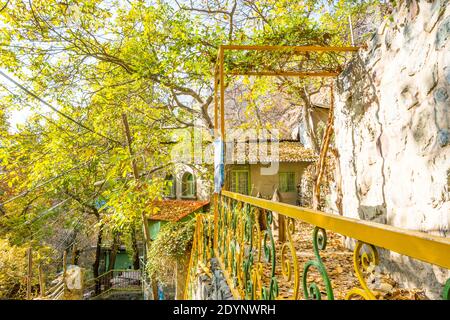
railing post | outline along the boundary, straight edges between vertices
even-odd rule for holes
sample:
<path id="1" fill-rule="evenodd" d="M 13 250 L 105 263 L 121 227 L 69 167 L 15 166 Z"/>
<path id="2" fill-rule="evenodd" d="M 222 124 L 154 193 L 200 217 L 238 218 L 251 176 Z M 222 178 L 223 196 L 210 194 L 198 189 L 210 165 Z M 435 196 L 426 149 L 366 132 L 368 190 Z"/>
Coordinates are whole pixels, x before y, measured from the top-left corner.
<path id="1" fill-rule="evenodd" d="M 31 299 L 31 288 L 32 282 L 31 284 L 32 278 L 32 248 L 28 248 L 27 253 L 27 266 L 28 270 L 27 277 L 27 286 L 26 299 L 29 300 Z"/>
<path id="2" fill-rule="evenodd" d="M 63 296 L 67 293 L 67 285 L 66 281 L 67 269 L 67 250 L 65 250 L 63 254 L 63 285 L 64 289 Z"/>
<path id="3" fill-rule="evenodd" d="M 214 235 L 213 252 L 217 249 L 218 243 L 218 219 L 219 201 L 219 195 L 218 193 L 214 193 Z"/>
<path id="4" fill-rule="evenodd" d="M 42 265 L 40 263 L 38 267 L 39 276 L 40 292 L 40 296 L 41 298 L 45 296 L 45 281 L 44 274 L 42 269 Z"/>

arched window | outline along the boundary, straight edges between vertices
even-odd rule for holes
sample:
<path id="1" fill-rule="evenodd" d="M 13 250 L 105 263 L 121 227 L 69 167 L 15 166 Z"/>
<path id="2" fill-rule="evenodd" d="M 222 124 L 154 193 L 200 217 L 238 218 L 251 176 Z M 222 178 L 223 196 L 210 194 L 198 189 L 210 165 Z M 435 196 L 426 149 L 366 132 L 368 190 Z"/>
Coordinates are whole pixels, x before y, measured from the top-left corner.
<path id="1" fill-rule="evenodd" d="M 182 181 L 182 197 L 195 197 L 195 191 L 196 193 L 195 186 L 195 180 L 193 174 L 187 172 L 183 174 Z"/>
<path id="2" fill-rule="evenodd" d="M 175 198 L 176 196 L 176 180 L 174 176 L 170 174 L 171 175 L 166 176 L 167 188 L 166 196 L 171 198 Z"/>

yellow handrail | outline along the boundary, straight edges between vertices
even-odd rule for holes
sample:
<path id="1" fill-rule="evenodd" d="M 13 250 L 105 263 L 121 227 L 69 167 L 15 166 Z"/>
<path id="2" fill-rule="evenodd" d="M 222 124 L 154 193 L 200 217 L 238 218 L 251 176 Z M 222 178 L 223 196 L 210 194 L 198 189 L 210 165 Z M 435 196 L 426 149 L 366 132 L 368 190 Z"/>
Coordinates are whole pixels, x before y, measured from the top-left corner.
<path id="1" fill-rule="evenodd" d="M 349 237 L 387 249 L 433 264 L 450 269 L 450 238 L 438 237 L 421 232 L 408 230 L 374 222 L 355 219 L 287 204 L 244 195 L 227 191 L 222 191 L 221 195 L 240 201 L 271 211 L 306 222 L 324 229 L 336 232 Z"/>

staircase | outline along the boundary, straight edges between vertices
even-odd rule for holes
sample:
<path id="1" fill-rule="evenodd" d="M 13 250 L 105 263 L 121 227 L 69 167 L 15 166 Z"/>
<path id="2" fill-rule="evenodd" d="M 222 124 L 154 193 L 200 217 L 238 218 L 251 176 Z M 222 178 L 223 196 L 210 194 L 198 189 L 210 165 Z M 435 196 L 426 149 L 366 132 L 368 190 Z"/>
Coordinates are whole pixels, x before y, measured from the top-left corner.
<path id="1" fill-rule="evenodd" d="M 98 277 L 88 280 L 85 285 L 84 294 L 84 299 L 90 300 L 97 299 L 101 299 L 111 294 L 131 294 L 142 293 L 142 283 L 141 279 L 142 277 L 141 270 L 111 270 L 104 273 Z"/>

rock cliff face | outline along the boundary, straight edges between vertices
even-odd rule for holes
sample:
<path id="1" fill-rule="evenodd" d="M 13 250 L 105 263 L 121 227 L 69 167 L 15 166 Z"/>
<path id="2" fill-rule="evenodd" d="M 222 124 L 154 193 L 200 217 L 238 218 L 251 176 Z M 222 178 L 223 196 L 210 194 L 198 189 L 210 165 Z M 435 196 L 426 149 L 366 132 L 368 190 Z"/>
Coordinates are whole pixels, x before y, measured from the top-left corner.
<path id="1" fill-rule="evenodd" d="M 450 1 L 406 1 L 393 13 L 394 19 L 385 21 L 369 41 L 367 50 L 361 50 L 347 66 L 338 80 L 335 110 L 335 140 L 340 156 L 339 162 L 342 175 L 343 211 L 345 216 L 383 223 L 412 230 L 416 230 L 442 236 L 449 236 L 450 210 Z M 449 276 L 450 272 L 388 251 L 381 252 L 382 264 L 395 277 L 410 286 L 420 287 L 425 284 L 428 296 L 435 298 L 441 293 L 442 285 Z"/>

